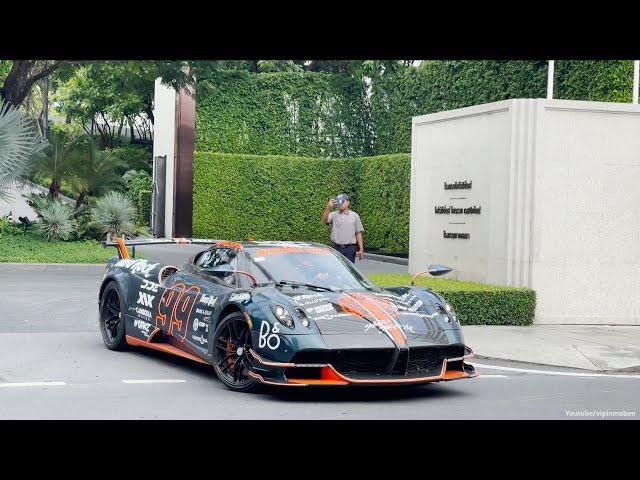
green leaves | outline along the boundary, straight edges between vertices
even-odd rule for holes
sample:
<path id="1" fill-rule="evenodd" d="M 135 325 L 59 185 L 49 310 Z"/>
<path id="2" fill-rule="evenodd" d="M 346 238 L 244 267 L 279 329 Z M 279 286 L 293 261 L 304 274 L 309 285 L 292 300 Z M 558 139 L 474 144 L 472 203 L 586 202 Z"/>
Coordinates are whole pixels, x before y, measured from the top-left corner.
<path id="1" fill-rule="evenodd" d="M 41 218 L 33 227 L 50 241 L 63 240 L 68 240 L 76 230 L 76 223 L 72 217 L 73 213 L 73 209 L 72 205 L 66 204 L 59 200 L 50 200 L 41 206 L 37 212 Z"/>
<path id="2" fill-rule="evenodd" d="M 360 214 L 365 228 L 365 246 L 372 248 L 384 248 L 396 252 L 408 251 L 410 162 L 408 154 L 349 159 L 331 159 L 299 157 L 265 156 L 196 152 L 194 160 L 194 207 L 193 220 L 194 236 L 242 240 L 249 237 L 266 240 L 297 240 L 329 242 L 329 228 L 321 222 L 322 210 L 328 199 L 342 192 L 352 194 L 352 209 Z"/>
<path id="3" fill-rule="evenodd" d="M 466 325 L 532 325 L 535 314 L 536 295 L 534 290 L 526 288 L 515 288 L 489 285 L 479 283 L 427 277 L 419 277 L 415 283 L 419 286 L 428 287 L 441 294 L 452 306 L 456 312 L 461 324 Z M 408 285 L 411 277 L 409 274 L 370 274 L 370 279 L 376 284 L 383 287 Z"/>
<path id="4" fill-rule="evenodd" d="M 129 199 L 119 192 L 111 192 L 96 201 L 96 206 L 92 209 L 92 213 L 95 223 L 108 238 L 112 238 L 132 233 L 135 228 L 133 221 L 136 211 Z"/>
<path id="5" fill-rule="evenodd" d="M 233 153 L 291 155 L 322 157 L 352 157 L 371 154 L 373 141 L 369 118 L 365 87 L 362 81 L 346 74 L 333 74 L 314 72 L 286 72 L 253 74 L 241 71 L 213 72 L 198 85 L 196 121 L 196 150 Z"/>
<path id="6" fill-rule="evenodd" d="M 0 199 L 8 197 L 11 184 L 18 180 L 28 169 L 35 154 L 45 147 L 45 143 L 37 133 L 35 129 L 16 108 L 6 105 L 0 99 Z"/>

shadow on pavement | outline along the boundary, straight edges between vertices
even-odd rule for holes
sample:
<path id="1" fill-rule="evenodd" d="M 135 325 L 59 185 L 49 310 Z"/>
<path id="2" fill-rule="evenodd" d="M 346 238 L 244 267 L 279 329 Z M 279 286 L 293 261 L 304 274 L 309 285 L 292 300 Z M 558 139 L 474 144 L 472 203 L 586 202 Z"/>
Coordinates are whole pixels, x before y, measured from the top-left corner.
<path id="1" fill-rule="evenodd" d="M 396 386 L 366 386 L 344 387 L 281 387 L 265 386 L 256 393 L 240 393 L 236 395 L 250 395 L 254 398 L 260 398 L 271 401 L 318 402 L 354 402 L 381 401 L 392 402 L 397 401 L 451 398 L 459 398 L 470 394 L 464 391 L 450 387 L 453 382 L 444 382 L 437 384 L 408 385 Z M 212 367 L 168 354 L 154 350 L 130 348 L 126 353 L 144 356 L 159 361 L 159 365 L 170 365 L 198 377 L 204 381 L 210 381 L 214 387 L 226 390 L 224 386 L 217 378 Z"/>

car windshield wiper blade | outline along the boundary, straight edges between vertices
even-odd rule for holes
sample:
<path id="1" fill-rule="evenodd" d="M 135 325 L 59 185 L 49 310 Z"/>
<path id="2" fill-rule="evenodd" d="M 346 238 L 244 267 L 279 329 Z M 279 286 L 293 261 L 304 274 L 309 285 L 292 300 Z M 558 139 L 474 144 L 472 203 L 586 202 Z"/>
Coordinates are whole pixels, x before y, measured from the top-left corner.
<path id="1" fill-rule="evenodd" d="M 294 281 L 288 280 L 281 280 L 274 283 L 277 285 L 284 285 L 296 287 L 296 286 L 301 287 L 305 287 L 312 288 L 324 291 L 337 291 L 337 289 L 330 287 L 321 286 L 308 283 Z"/>

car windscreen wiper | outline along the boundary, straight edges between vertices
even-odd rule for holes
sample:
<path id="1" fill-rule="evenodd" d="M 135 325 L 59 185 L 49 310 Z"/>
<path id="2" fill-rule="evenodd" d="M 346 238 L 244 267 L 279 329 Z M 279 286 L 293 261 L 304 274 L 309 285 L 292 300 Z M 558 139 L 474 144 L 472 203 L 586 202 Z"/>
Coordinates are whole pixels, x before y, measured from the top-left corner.
<path id="1" fill-rule="evenodd" d="M 321 286 L 307 283 L 288 280 L 281 280 L 277 282 L 270 282 L 268 283 L 281 286 L 304 287 L 326 291 L 338 291 L 338 289 L 330 287 Z M 265 284 L 260 284 L 263 285 Z"/>

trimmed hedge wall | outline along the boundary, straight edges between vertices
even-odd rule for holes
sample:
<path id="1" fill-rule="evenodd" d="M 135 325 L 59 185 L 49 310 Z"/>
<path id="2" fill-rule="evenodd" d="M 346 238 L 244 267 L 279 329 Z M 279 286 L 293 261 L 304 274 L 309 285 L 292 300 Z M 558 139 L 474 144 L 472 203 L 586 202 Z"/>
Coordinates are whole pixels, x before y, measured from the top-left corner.
<path id="1" fill-rule="evenodd" d="M 343 192 L 353 194 L 356 186 L 358 162 L 351 160 L 321 159 L 300 157 L 262 156 L 196 152 L 194 156 L 193 235 L 197 237 L 244 240 L 249 237 L 259 240 L 301 240 L 327 243 L 329 236 L 328 228 L 321 220 L 322 211 L 329 198 Z"/>
<path id="2" fill-rule="evenodd" d="M 329 228 L 321 222 L 321 213 L 328 199 L 342 192 L 351 194 L 353 210 L 360 214 L 365 230 L 365 244 L 367 248 L 380 249 L 395 252 L 408 252 L 410 159 L 408 154 L 348 159 L 323 159 L 302 157 L 262 156 L 200 152 L 194 154 L 194 191 L 193 236 L 207 238 L 293 240 L 312 241 L 330 243 Z"/>
<path id="3" fill-rule="evenodd" d="M 359 175 L 355 201 L 353 205 L 353 210 L 360 214 L 365 230 L 364 238 L 366 247 L 372 249 L 378 249 L 392 253 L 405 253 L 409 251 L 409 228 L 411 164 L 409 154 L 396 154 L 357 159 L 359 163 Z"/>
<path id="4" fill-rule="evenodd" d="M 291 73 L 287 72 L 255 74 L 243 71 L 220 71 L 198 84 L 196 112 L 196 151 L 203 151 L 268 155 L 294 155 L 320 157 L 354 157 L 372 154 L 373 139 L 368 102 L 364 82 L 346 75 L 310 72 L 304 73 Z"/>
<path id="5" fill-rule="evenodd" d="M 534 290 L 526 288 L 515 288 L 429 277 L 418 277 L 416 284 L 420 286 L 428 287 L 441 294 L 454 308 L 462 325 L 532 325 L 535 316 L 536 295 Z M 383 287 L 388 286 L 408 285 L 411 277 L 407 274 L 370 274 L 369 278 L 378 285 Z"/>
<path id="6" fill-rule="evenodd" d="M 546 98 L 547 60 L 505 61 L 488 60 L 484 61 L 425 61 L 417 68 L 402 69 L 395 73 L 374 78 L 372 83 L 371 114 L 375 136 L 374 153 L 379 154 L 410 151 L 411 117 L 436 112 L 514 98 Z M 602 61 L 598 60 L 578 61 L 559 60 L 555 62 L 554 81 L 554 98 L 563 99 L 620 102 L 631 102 L 633 61 Z"/>

